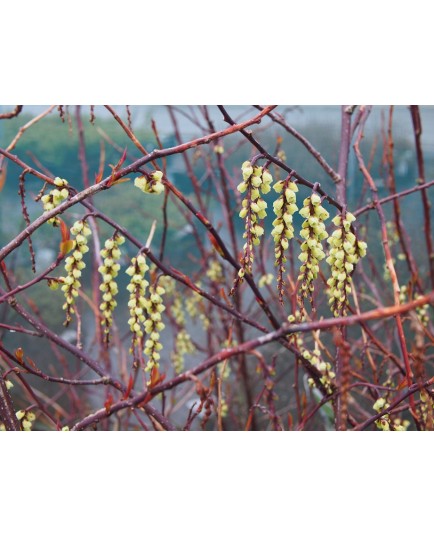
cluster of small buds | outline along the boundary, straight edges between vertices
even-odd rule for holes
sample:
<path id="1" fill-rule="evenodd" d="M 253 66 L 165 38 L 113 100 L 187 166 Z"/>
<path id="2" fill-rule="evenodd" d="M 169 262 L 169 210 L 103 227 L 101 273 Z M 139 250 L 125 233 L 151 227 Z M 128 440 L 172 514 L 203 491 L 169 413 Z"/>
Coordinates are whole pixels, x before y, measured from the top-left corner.
<path id="1" fill-rule="evenodd" d="M 417 315 L 419 320 L 423 326 L 427 327 L 429 322 L 429 309 L 430 305 L 431 304 L 427 303 L 417 308 L 416 309 L 416 313 Z M 415 294 L 414 298 L 417 299 L 422 296 L 418 294 Z"/>
<path id="2" fill-rule="evenodd" d="M 428 303 L 416 308 L 416 313 L 419 320 L 423 326 L 427 327 L 429 322 L 429 309 L 430 305 Z M 400 303 L 403 304 L 407 302 L 410 297 L 410 291 L 406 285 L 402 285 L 400 288 L 399 299 Z M 415 294 L 414 299 L 420 298 L 420 294 Z"/>
<path id="3" fill-rule="evenodd" d="M 426 425 L 427 421 L 433 419 L 434 409 L 434 403 L 429 393 L 425 390 L 427 389 L 423 389 L 419 392 L 420 402 L 418 409 L 418 414 L 421 422 Z"/>
<path id="4" fill-rule="evenodd" d="M 410 421 L 408 420 L 404 420 L 400 418 L 395 418 L 393 421 L 393 427 L 395 431 L 407 431 L 410 425 Z"/>
<path id="5" fill-rule="evenodd" d="M 223 418 L 227 417 L 229 409 L 228 405 L 225 399 L 222 397 L 220 401 L 220 409 L 221 417 Z"/>
<path id="6" fill-rule="evenodd" d="M 323 386 L 328 394 L 332 394 L 333 390 L 333 381 L 336 375 L 331 369 L 332 368 L 330 363 L 326 362 L 321 358 L 321 351 L 317 348 L 311 352 L 306 349 L 301 349 L 301 353 L 304 359 L 305 359 L 319 372 L 321 376 L 320 381 Z M 308 384 L 311 388 L 315 386 L 315 382 L 313 378 L 308 378 Z"/>
<path id="7" fill-rule="evenodd" d="M 332 221 L 337 228 L 328 239 L 330 247 L 329 255 L 326 261 L 331 267 L 332 276 L 327 281 L 328 286 L 327 293 L 329 296 L 329 304 L 335 317 L 346 314 L 345 307 L 348 303 L 348 296 L 351 292 L 351 286 L 352 274 L 356 265 L 360 259 L 366 255 L 367 243 L 357 240 L 355 235 L 351 230 L 351 225 L 355 220 L 354 214 L 346 211 L 345 216 L 337 215 Z"/>
<path id="8" fill-rule="evenodd" d="M 138 343 L 139 339 L 143 337 L 143 332 L 142 327 L 146 319 L 144 313 L 146 306 L 146 300 L 145 298 L 146 290 L 149 284 L 145 278 L 145 274 L 149 269 L 144 255 L 139 254 L 138 256 L 131 259 L 131 263 L 126 272 L 131 278 L 127 288 L 130 294 L 128 303 L 129 311 L 129 318 L 128 323 L 133 334 L 133 338 L 131 352 L 133 347 Z"/>
<path id="9" fill-rule="evenodd" d="M 317 278 L 319 271 L 319 263 L 325 256 L 321 242 L 328 237 L 324 222 L 329 216 L 328 211 L 321 206 L 321 197 L 314 192 L 310 197 L 306 198 L 303 203 L 303 207 L 299 213 L 305 220 L 302 225 L 300 235 L 304 240 L 300 247 L 302 251 L 298 257 L 302 263 L 298 279 L 301 283 L 299 289 L 299 295 L 301 300 L 312 295 L 314 288 L 313 281 Z"/>
<path id="10" fill-rule="evenodd" d="M 225 360 L 218 364 L 217 369 L 220 376 L 222 380 L 227 380 L 229 377 L 231 373 L 231 369 L 229 360 Z M 225 341 L 226 344 L 223 346 L 227 347 L 234 346 L 233 340 L 231 345 L 227 345 L 227 342 L 227 341 Z"/>
<path id="11" fill-rule="evenodd" d="M 274 275 L 271 273 L 267 273 L 263 275 L 259 278 L 258 285 L 259 288 L 263 288 L 265 285 L 269 285 L 273 282 L 274 278 Z"/>
<path id="12" fill-rule="evenodd" d="M 163 173 L 160 171 L 154 171 L 148 175 L 142 176 L 135 179 L 134 185 L 139 188 L 142 192 L 152 194 L 159 194 L 163 192 L 165 188 L 162 182 Z"/>
<path id="13" fill-rule="evenodd" d="M 286 252 L 289 246 L 289 240 L 294 237 L 293 214 L 299 210 L 296 204 L 296 193 L 298 189 L 297 185 L 288 178 L 286 180 L 277 182 L 273 187 L 276 192 L 281 195 L 273 202 L 273 209 L 276 216 L 273 222 L 273 228 L 272 235 L 274 239 L 275 247 L 275 265 L 278 266 L 278 277 L 277 277 L 279 297 L 280 302 L 283 303 L 283 299 L 284 281 L 283 276 L 285 269 L 284 265 L 287 261 Z"/>
<path id="14" fill-rule="evenodd" d="M 149 298 L 145 299 L 144 303 L 147 315 L 147 317 L 144 323 L 145 331 L 149 336 L 145 343 L 145 353 L 148 357 L 148 361 L 145 368 L 145 372 L 150 372 L 154 366 L 158 369 L 160 357 L 160 352 L 163 347 L 160 341 L 160 332 L 164 329 L 165 325 L 162 321 L 161 313 L 165 310 L 162 297 L 165 293 L 165 289 L 161 286 L 156 284 L 150 287 L 150 293 Z"/>
<path id="15" fill-rule="evenodd" d="M 5 382 L 6 389 L 8 390 L 12 389 L 14 385 L 10 380 L 6 379 Z"/>
<path id="16" fill-rule="evenodd" d="M 120 265 L 118 261 L 121 257 L 121 253 L 119 246 L 125 242 L 125 238 L 120 235 L 116 234 L 105 241 L 105 247 L 101 250 L 100 254 L 103 260 L 103 264 L 98 268 L 103 280 L 99 288 L 102 293 L 102 302 L 99 307 L 102 313 L 102 317 L 101 324 L 104 326 L 105 340 L 107 344 L 109 340 L 109 333 L 113 320 L 113 312 L 117 304 L 114 298 L 118 293 L 118 286 L 115 280 L 120 269 Z"/>
<path id="17" fill-rule="evenodd" d="M 181 329 L 176 335 L 175 345 L 174 350 L 171 354 L 171 360 L 176 374 L 180 374 L 184 368 L 184 356 L 188 354 L 195 352 L 195 347 L 191 340 L 190 336 L 185 329 Z"/>
<path id="18" fill-rule="evenodd" d="M 34 413 L 29 411 L 20 410 L 16 412 L 16 416 L 19 421 L 20 421 L 21 427 L 23 431 L 31 431 L 33 422 L 34 421 L 36 417 Z"/>
<path id="19" fill-rule="evenodd" d="M 389 244 L 391 245 L 395 244 L 399 242 L 399 235 L 396 226 L 395 222 L 391 221 L 387 221 L 386 224 L 387 233 Z"/>
<path id="20" fill-rule="evenodd" d="M 290 314 L 287 318 L 287 320 L 290 324 L 295 323 L 301 323 L 306 320 L 304 308 L 300 310 L 295 310 L 294 314 Z M 303 336 L 302 332 L 294 332 L 296 333 L 289 334 L 287 338 L 291 342 L 295 344 L 299 348 L 303 348 Z"/>
<path id="21" fill-rule="evenodd" d="M 176 324 L 180 327 L 184 327 L 186 322 L 185 319 L 184 303 L 184 299 L 176 288 L 175 280 L 171 277 L 166 275 L 162 275 L 159 279 L 160 286 L 164 287 L 165 291 L 165 295 L 171 297 L 170 310 L 170 314 Z"/>
<path id="22" fill-rule="evenodd" d="M 83 270 L 86 266 L 83 260 L 83 255 L 89 251 L 87 244 L 88 238 L 91 234 L 90 227 L 86 221 L 80 220 L 74 223 L 70 230 L 71 234 L 75 236 L 73 252 L 65 259 L 65 269 L 68 275 L 63 278 L 63 284 L 61 288 L 65 296 L 66 301 L 62 308 L 66 311 L 66 320 L 64 325 L 68 325 L 72 319 L 71 315 L 74 311 L 73 306 L 78 295 L 78 290 L 81 286 L 80 278 Z"/>
<path id="23" fill-rule="evenodd" d="M 244 279 L 246 273 L 251 273 L 254 259 L 253 247 L 259 245 L 260 241 L 260 237 L 264 234 L 264 228 L 257 222 L 266 217 L 266 213 L 267 203 L 261 198 L 261 194 L 267 194 L 271 189 L 272 176 L 268 170 L 264 169 L 260 166 L 253 166 L 250 161 L 245 161 L 242 166 L 243 181 L 239 184 L 237 188 L 239 192 L 246 195 L 242 202 L 242 208 L 239 214 L 240 218 L 245 220 L 245 231 L 243 235 L 246 241 L 243 247 L 243 253 L 240 260 L 241 268 L 240 268 L 230 293 L 233 294 L 238 286 Z"/>
<path id="24" fill-rule="evenodd" d="M 402 285 L 400 288 L 399 296 L 399 300 L 400 304 L 403 304 L 407 302 L 408 289 L 406 285 Z"/>
<path id="25" fill-rule="evenodd" d="M 384 431 L 390 431 L 390 418 L 388 414 L 385 414 L 379 419 L 375 421 L 378 428 Z M 386 409 L 389 405 L 384 397 L 382 397 L 377 399 L 373 406 L 374 411 L 378 413 Z"/>
<path id="26" fill-rule="evenodd" d="M 175 295 L 175 296 L 171 305 L 170 310 L 173 317 L 178 326 L 184 326 L 185 324 L 185 316 L 182 299 L 179 295 Z"/>
<path id="27" fill-rule="evenodd" d="M 64 179 L 57 177 L 54 180 L 55 188 L 51 190 L 46 194 L 41 197 L 42 202 L 44 211 L 47 212 L 53 209 L 59 205 L 68 198 L 69 194 L 68 187 L 68 182 Z M 53 225 L 58 225 L 58 218 L 55 217 L 46 221 Z"/>
<path id="28" fill-rule="evenodd" d="M 201 320 L 204 330 L 208 329 L 210 325 L 210 321 L 209 317 L 205 314 L 205 310 L 202 296 L 198 293 L 194 292 L 192 296 L 187 298 L 184 303 L 185 305 L 185 309 L 192 319 L 198 318 Z M 196 284 L 200 288 L 202 284 L 198 283 Z"/>
<path id="29" fill-rule="evenodd" d="M 212 281 L 216 283 L 221 283 L 224 281 L 224 277 L 222 267 L 220 263 L 216 260 L 212 259 L 209 264 L 206 274 L 209 278 Z"/>

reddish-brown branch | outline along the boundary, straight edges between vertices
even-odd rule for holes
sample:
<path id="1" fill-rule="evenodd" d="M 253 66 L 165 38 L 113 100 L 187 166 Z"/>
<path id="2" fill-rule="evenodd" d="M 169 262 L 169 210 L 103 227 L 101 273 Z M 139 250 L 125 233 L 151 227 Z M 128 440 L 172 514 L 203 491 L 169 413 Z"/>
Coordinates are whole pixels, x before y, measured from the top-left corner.
<path id="1" fill-rule="evenodd" d="M 394 194 L 390 195 L 378 200 L 378 203 L 381 205 L 406 196 L 411 194 L 417 191 L 422 191 L 434 186 L 434 180 L 429 182 L 410 188 Z M 373 210 L 377 207 L 373 201 L 367 205 L 356 210 L 352 213 L 356 216 L 356 218 L 365 212 Z"/>
<path id="2" fill-rule="evenodd" d="M 388 239 L 385 215 L 381 206 L 378 195 L 377 188 L 370 173 L 366 167 L 360 149 L 360 143 L 363 136 L 364 126 L 371 108 L 366 108 L 363 112 L 359 132 L 354 144 L 354 148 L 360 169 L 365 179 L 370 186 L 380 221 L 383 246 L 387 265 L 390 275 L 393 287 L 395 306 L 399 306 L 400 301 L 399 298 L 400 288 L 395 269 Z M 407 383 L 409 386 L 413 376 L 404 333 L 401 316 L 398 313 L 395 318 L 399 341 L 400 346 L 405 366 Z M 414 398 L 410 397 L 410 403 L 415 414 Z"/>
<path id="3" fill-rule="evenodd" d="M 423 292 L 423 288 L 419 276 L 416 264 L 409 246 L 409 238 L 402 221 L 399 201 L 399 197 L 395 197 L 393 203 L 395 226 L 398 234 L 398 238 L 412 277 L 420 292 Z M 394 145 L 392 129 L 393 113 L 393 106 L 390 106 L 387 136 L 387 141 L 385 140 L 385 155 L 388 166 L 388 182 L 392 195 L 396 193 L 396 184 L 394 168 Z"/>
<path id="4" fill-rule="evenodd" d="M 431 221 L 431 205 L 426 190 L 421 188 L 422 199 L 424 214 L 424 227 L 428 258 L 430 270 L 431 287 L 434 288 L 434 255 L 432 242 Z M 426 183 L 425 176 L 425 170 L 421 139 L 422 133 L 422 123 L 420 115 L 419 106 L 413 105 L 410 108 L 412 118 L 415 140 L 418 169 L 419 175 L 418 181 L 423 187 Z"/>
<path id="5" fill-rule="evenodd" d="M 327 202 L 340 210 L 342 209 L 342 205 L 329 195 L 320 187 L 319 183 L 313 183 L 306 179 L 293 169 L 286 164 L 280 159 L 270 154 L 255 138 L 250 131 L 245 130 L 246 127 L 239 129 L 241 133 L 253 146 L 257 148 L 260 154 L 265 158 L 290 174 L 297 179 L 299 183 L 313 190 L 313 189 L 327 200 Z M 234 126 L 238 125 L 231 117 L 223 106 L 218 106 L 226 122 Z M 268 109 L 264 108 L 263 112 Z"/>
<path id="6" fill-rule="evenodd" d="M 0 114 L 0 120 L 3 119 L 10 119 L 19 115 L 21 112 L 23 108 L 23 105 L 16 105 L 16 106 L 13 111 Z"/>
<path id="7" fill-rule="evenodd" d="M 10 143 L 6 149 L 7 153 L 8 152 L 12 151 L 16 146 L 19 140 L 25 132 L 27 130 L 32 126 L 38 122 L 44 117 L 50 113 L 56 107 L 53 105 L 46 110 L 37 116 L 33 118 L 23 126 L 19 128 L 18 132 L 14 138 Z M 3 163 L 5 155 L 0 156 L 0 170 L 1 170 Z"/>
<path id="8" fill-rule="evenodd" d="M 324 170 L 332 179 L 336 183 L 340 182 L 341 180 L 338 174 L 315 147 L 300 133 L 286 122 L 284 118 L 279 114 L 271 111 L 268 115 L 274 122 L 280 125 L 295 138 L 302 143 L 310 154 L 316 159 L 319 164 Z M 254 106 L 261 111 L 264 108 L 261 106 Z"/>
<path id="9" fill-rule="evenodd" d="M 15 413 L 11 397 L 7 389 L 2 370 L 0 368 L 0 422 L 4 424 L 6 431 L 20 431 L 20 425 Z"/>

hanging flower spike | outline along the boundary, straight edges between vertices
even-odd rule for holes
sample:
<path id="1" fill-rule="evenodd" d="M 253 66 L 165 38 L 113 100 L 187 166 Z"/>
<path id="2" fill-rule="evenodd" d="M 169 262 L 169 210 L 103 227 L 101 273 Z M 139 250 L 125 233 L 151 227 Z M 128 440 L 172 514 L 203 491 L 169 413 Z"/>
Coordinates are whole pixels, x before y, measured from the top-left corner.
<path id="1" fill-rule="evenodd" d="M 139 188 L 142 192 L 152 194 L 159 194 L 163 192 L 165 188 L 162 182 L 163 173 L 160 171 L 155 171 L 147 175 L 142 176 L 135 179 L 134 185 Z"/>
<path id="2" fill-rule="evenodd" d="M 192 342 L 189 333 L 185 329 L 181 329 L 176 335 L 175 346 L 174 350 L 171 354 L 171 360 L 176 374 L 180 374 L 184 368 L 184 355 L 191 354 L 195 351 L 195 347 Z"/>
<path id="3" fill-rule="evenodd" d="M 145 368 L 145 372 L 150 372 L 154 367 L 159 368 L 160 352 L 164 346 L 159 342 L 160 338 L 160 333 L 164 328 L 165 326 L 161 319 L 161 313 L 165 310 L 165 306 L 163 304 L 162 295 L 165 294 L 165 289 L 156 283 L 150 289 L 150 298 L 145 300 L 145 306 L 147 314 L 147 318 L 144 323 L 146 333 L 150 336 L 146 341 L 144 353 L 148 356 L 148 361 Z"/>
<path id="4" fill-rule="evenodd" d="M 273 187 L 276 192 L 280 194 L 273 204 L 273 208 L 276 218 L 273 222 L 273 228 L 272 235 L 274 239 L 275 247 L 275 264 L 278 268 L 277 285 L 278 285 L 279 301 L 283 306 L 284 280 L 283 275 L 285 271 L 284 265 L 287 261 L 286 252 L 289 246 L 289 240 L 294 237 L 293 214 L 299 210 L 296 204 L 296 192 L 298 192 L 298 188 L 296 184 L 292 182 L 288 176 L 286 180 L 277 182 Z"/>
<path id="5" fill-rule="evenodd" d="M 64 179 L 57 177 L 54 180 L 55 188 L 51 190 L 46 194 L 41 197 L 43 205 L 44 212 L 48 212 L 59 205 L 68 198 L 69 192 L 67 188 L 68 182 Z M 53 217 L 46 221 L 53 226 L 57 226 L 59 221 L 57 217 Z"/>
<path id="6" fill-rule="evenodd" d="M 305 348 L 300 348 L 302 355 L 317 371 L 321 375 L 320 382 L 324 387 L 328 394 L 333 394 L 333 381 L 336 375 L 332 370 L 332 367 L 330 363 L 326 362 L 322 359 L 320 350 L 316 347 L 312 352 Z M 315 380 L 312 378 L 308 378 L 308 384 L 311 388 L 315 386 Z"/>
<path id="7" fill-rule="evenodd" d="M 325 255 L 321 241 L 329 236 L 325 229 L 324 221 L 329 217 L 329 213 L 321 205 L 321 197 L 314 192 L 310 197 L 305 199 L 303 203 L 304 207 L 299 212 L 301 216 L 305 218 L 300 233 L 304 241 L 301 246 L 302 251 L 298 258 L 302 263 L 298 279 L 301 283 L 299 290 L 300 301 L 308 297 L 312 300 L 312 295 L 314 288 L 313 281 L 317 278 L 319 271 L 319 262 L 324 259 Z"/>
<path id="8" fill-rule="evenodd" d="M 146 308 L 146 301 L 145 296 L 146 290 L 149 285 L 145 278 L 145 274 L 149 269 L 144 255 L 140 255 L 131 259 L 131 263 L 126 272 L 131 278 L 130 282 L 126 288 L 130 293 L 128 304 L 130 316 L 128 322 L 133 335 L 132 345 L 130 351 L 132 354 L 134 346 L 138 344 L 139 340 L 143 337 L 143 332 L 142 327 L 146 319 L 144 312 Z"/>
<path id="9" fill-rule="evenodd" d="M 243 194 L 246 193 L 246 197 L 242 202 L 242 208 L 239 214 L 240 218 L 245 219 L 245 231 L 243 235 L 246 241 L 243 247 L 243 252 L 240 262 L 241 266 L 229 295 L 233 295 L 238 286 L 244 279 L 246 273 L 251 274 L 254 258 L 253 247 L 259 245 L 260 241 L 260 237 L 264 234 L 264 228 L 258 224 L 258 220 L 265 218 L 266 214 L 267 203 L 261 197 L 261 193 L 266 195 L 271 189 L 272 176 L 269 171 L 259 166 L 252 166 L 251 161 L 245 161 L 242 166 L 243 181 L 237 187 L 238 191 Z"/>
<path id="10" fill-rule="evenodd" d="M 105 241 L 105 246 L 100 253 L 103 260 L 103 265 L 98 268 L 98 270 L 102 276 L 103 282 L 99 288 L 102 293 L 102 303 L 99 305 L 102 312 L 102 319 L 100 324 L 104 326 L 105 344 L 109 344 L 109 336 L 110 328 L 113 322 L 113 312 L 117 304 L 114 298 L 118 293 L 118 286 L 115 280 L 120 269 L 120 265 L 117 261 L 121 258 L 121 252 L 118 246 L 125 242 L 125 237 L 115 234 L 113 237 Z"/>
<path id="11" fill-rule="evenodd" d="M 78 290 L 81 286 L 80 278 L 83 270 L 86 265 L 82 259 L 84 254 L 90 250 L 87 244 L 88 236 L 92 235 L 87 221 L 79 220 L 70 229 L 71 234 L 75 236 L 74 247 L 71 253 L 65 260 L 65 269 L 68 275 L 63 278 L 63 284 L 61 288 L 65 296 L 65 303 L 62 308 L 66 311 L 66 319 L 63 325 L 67 326 L 72 320 L 71 316 L 74 312 L 73 306 L 75 302 L 75 298 L 78 297 Z"/>
<path id="12" fill-rule="evenodd" d="M 328 239 L 330 247 L 329 255 L 326 261 L 331 267 L 332 275 L 327 281 L 328 286 L 327 293 L 329 296 L 329 304 L 335 317 L 347 315 L 345 307 L 348 303 L 348 296 L 351 292 L 351 286 L 352 274 L 361 257 L 365 257 L 367 247 L 366 243 L 358 240 L 353 232 L 351 232 L 351 225 L 355 220 L 354 215 L 347 211 L 343 216 L 337 215 L 332 221 L 337 228 Z"/>

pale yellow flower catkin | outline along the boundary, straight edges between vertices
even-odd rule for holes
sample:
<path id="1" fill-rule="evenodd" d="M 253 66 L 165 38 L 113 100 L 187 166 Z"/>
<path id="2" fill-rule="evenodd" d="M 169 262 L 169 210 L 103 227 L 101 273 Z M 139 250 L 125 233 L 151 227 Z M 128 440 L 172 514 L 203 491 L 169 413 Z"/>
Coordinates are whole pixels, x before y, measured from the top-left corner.
<path id="1" fill-rule="evenodd" d="M 57 177 L 54 180 L 55 187 L 46 194 L 41 197 L 41 199 L 43 206 L 44 212 L 47 212 L 53 209 L 59 205 L 68 198 L 69 194 L 68 188 L 68 182 L 64 179 Z M 55 218 L 51 218 L 46 222 L 52 225 L 57 225 L 59 221 L 57 217 L 53 217 Z"/>
<path id="2" fill-rule="evenodd" d="M 291 181 L 289 177 L 286 180 L 277 182 L 272 188 L 281 195 L 273 202 L 273 209 L 276 216 L 272 224 L 273 228 L 272 234 L 275 245 L 275 264 L 278 268 L 277 284 L 279 295 L 279 301 L 283 303 L 285 262 L 287 262 L 286 252 L 289 247 L 289 241 L 294 237 L 293 214 L 299 210 L 296 204 L 296 193 L 298 189 L 297 185 Z"/>
<path id="3" fill-rule="evenodd" d="M 358 241 L 355 235 L 351 230 L 351 225 L 355 220 L 354 214 L 347 212 L 343 216 L 337 215 L 332 221 L 337 228 L 328 239 L 330 247 L 329 254 L 326 261 L 330 266 L 331 270 L 331 277 L 327 280 L 329 300 L 329 304 L 333 313 L 337 317 L 346 314 L 346 306 L 348 303 L 348 296 L 351 292 L 351 286 L 352 274 L 356 265 L 362 257 L 366 255 L 367 246 L 365 242 Z"/>
<path id="4" fill-rule="evenodd" d="M 245 161 L 242 166 L 242 171 L 243 179 L 237 188 L 240 193 L 246 195 L 242 202 L 242 208 L 238 216 L 245 221 L 245 231 L 243 236 L 246 240 L 243 246 L 243 252 L 240 261 L 241 267 L 233 284 L 230 294 L 233 294 L 238 286 L 244 279 L 246 273 L 251 274 L 254 258 L 254 252 L 253 247 L 260 244 L 260 238 L 264 233 L 264 228 L 259 224 L 259 220 L 266 218 L 267 203 L 262 199 L 261 194 L 267 194 L 271 189 L 272 176 L 269 171 L 260 166 L 252 166 L 251 161 Z"/>
<path id="5" fill-rule="evenodd" d="M 75 236 L 74 245 L 72 252 L 65 260 L 65 268 L 67 275 L 63 279 L 63 284 L 61 288 L 65 296 L 65 301 L 63 308 L 66 312 L 66 319 L 64 325 L 68 325 L 72 319 L 71 315 L 74 311 L 75 298 L 78 297 L 78 290 L 81 286 L 80 280 L 82 272 L 86 265 L 83 260 L 83 255 L 89 251 L 87 244 L 88 238 L 91 234 L 91 231 L 87 221 L 79 220 L 74 223 L 70 230 L 71 234 Z"/>
<path id="6" fill-rule="evenodd" d="M 103 260 L 103 264 L 98 269 L 102 277 L 103 282 L 101 283 L 99 288 L 102 293 L 102 301 L 100 305 L 100 309 L 102 314 L 101 324 L 104 326 L 105 342 L 108 343 L 109 339 L 110 328 L 113 322 L 113 312 L 117 304 L 114 298 L 118 293 L 118 286 L 115 280 L 120 269 L 120 265 L 118 261 L 121 257 L 121 253 L 119 246 L 125 242 L 125 238 L 120 235 L 116 234 L 105 241 L 105 247 L 101 250 L 100 254 Z"/>
<path id="7" fill-rule="evenodd" d="M 171 355 L 171 360 L 176 374 L 180 374 L 184 368 L 184 356 L 188 354 L 195 352 L 195 347 L 188 332 L 184 329 L 177 332 L 175 342 L 174 349 Z"/>
<path id="8" fill-rule="evenodd" d="M 299 295 L 301 300 L 311 296 L 314 290 L 314 280 L 318 277 L 320 261 L 325 258 L 325 254 L 323 250 L 322 241 L 328 237 L 324 222 L 329 216 L 328 212 L 321 204 L 321 197 L 314 192 L 310 197 L 306 198 L 303 203 L 303 208 L 298 212 L 305 220 L 302 225 L 300 235 L 304 240 L 301 246 L 301 252 L 298 258 L 302 263 L 298 280 L 302 282 L 299 287 Z"/>
<path id="9" fill-rule="evenodd" d="M 150 194 L 159 194 L 163 192 L 165 188 L 164 184 L 162 182 L 163 173 L 160 171 L 154 171 L 148 175 L 142 176 L 135 179 L 134 184 L 137 188 L 139 188 L 142 192 Z"/>
<path id="10" fill-rule="evenodd" d="M 320 375 L 319 381 L 323 385 L 325 389 L 328 394 L 333 394 L 333 381 L 335 377 L 335 372 L 332 371 L 332 367 L 330 363 L 323 360 L 319 348 L 315 348 L 312 352 L 305 348 L 301 347 L 300 346 L 300 350 L 303 357 L 305 359 L 315 368 Z M 309 386 L 314 387 L 315 383 L 314 378 L 309 378 L 308 381 Z"/>
<path id="11" fill-rule="evenodd" d="M 154 367 L 159 368 L 160 352 L 163 347 L 160 341 L 160 332 L 164 329 L 165 325 L 162 321 L 162 317 L 161 313 L 165 310 L 162 297 L 165 293 L 165 290 L 161 285 L 155 284 L 150 287 L 150 293 L 149 298 L 145 299 L 144 303 L 147 315 L 147 317 L 144 323 L 145 331 L 148 337 L 145 343 L 145 348 L 144 352 L 148 356 L 148 360 L 145 369 L 146 372 L 150 372 Z"/>
<path id="12" fill-rule="evenodd" d="M 128 303 L 129 311 L 129 318 L 128 323 L 133 334 L 133 339 L 132 346 L 136 345 L 143 336 L 143 326 L 145 321 L 146 299 L 146 290 L 149 284 L 145 278 L 145 274 L 149 269 L 144 255 L 140 254 L 138 256 L 131 259 L 131 263 L 126 272 L 131 278 L 127 288 L 130 294 Z"/>

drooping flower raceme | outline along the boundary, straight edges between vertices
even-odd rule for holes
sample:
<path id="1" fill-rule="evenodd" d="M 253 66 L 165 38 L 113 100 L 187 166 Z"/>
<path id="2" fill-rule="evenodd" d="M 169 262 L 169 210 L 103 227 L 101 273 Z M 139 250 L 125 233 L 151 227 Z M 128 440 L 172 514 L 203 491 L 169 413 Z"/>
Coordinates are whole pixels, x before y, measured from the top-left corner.
<path id="1" fill-rule="evenodd" d="M 129 318 L 128 323 L 133 334 L 132 349 L 143 336 L 143 325 L 145 321 L 146 300 L 145 296 L 147 287 L 150 285 L 145 278 L 145 274 L 149 269 L 144 255 L 139 254 L 138 256 L 131 259 L 131 263 L 126 272 L 131 278 L 127 288 L 130 294 L 128 303 L 129 311 Z"/>
<path id="2" fill-rule="evenodd" d="M 191 354 L 195 351 L 195 347 L 191 340 L 189 333 L 183 328 L 177 332 L 176 337 L 174 349 L 171 355 L 171 360 L 176 374 L 180 374 L 184 368 L 184 355 Z"/>
<path id="3" fill-rule="evenodd" d="M 273 209 L 276 217 L 273 223 L 273 228 L 272 235 L 274 239 L 275 247 L 275 265 L 278 266 L 278 274 L 277 278 L 279 297 L 280 302 L 283 303 L 284 280 L 283 276 L 285 269 L 284 265 L 287 261 L 286 252 L 289 246 L 289 240 L 294 237 L 293 214 L 299 210 L 296 204 L 296 193 L 298 189 L 297 185 L 291 181 L 289 176 L 286 180 L 277 182 L 273 187 L 276 192 L 280 194 L 273 204 Z"/>
<path id="4" fill-rule="evenodd" d="M 72 252 L 65 260 L 65 268 L 67 275 L 63 279 L 63 284 L 61 288 L 65 296 L 65 303 L 62 308 L 66 311 L 66 319 L 64 325 L 68 325 L 72 319 L 71 315 L 74 311 L 73 305 L 78 294 L 78 290 L 81 286 L 80 278 L 83 270 L 86 266 L 83 260 L 83 255 L 89 251 L 87 244 L 88 236 L 92 235 L 87 221 L 79 220 L 70 229 L 71 234 L 75 235 L 74 246 Z"/>
<path id="5" fill-rule="evenodd" d="M 243 181 L 239 184 L 237 188 L 240 193 L 246 195 L 242 202 L 242 208 L 239 214 L 240 218 L 245 219 L 245 231 L 243 235 L 246 241 L 243 247 L 243 253 L 240 260 L 241 267 L 233 284 L 230 294 L 233 294 L 238 286 L 244 279 L 246 273 L 251 274 L 254 258 L 253 247 L 260 244 L 260 238 L 264 233 L 264 228 L 259 224 L 259 220 L 266 217 L 266 213 L 267 203 L 262 199 L 261 194 L 267 194 L 271 189 L 272 176 L 269 171 L 259 166 L 252 166 L 251 161 L 245 161 L 242 166 Z"/>
<path id="6" fill-rule="evenodd" d="M 144 323 L 146 333 L 150 336 L 145 343 L 145 353 L 148 357 L 148 361 L 145 368 L 145 372 L 150 372 L 154 367 L 159 368 L 160 352 L 163 347 L 160 341 L 160 332 L 164 329 L 165 325 L 162 321 L 161 313 L 165 310 L 162 297 L 165 293 L 165 290 L 161 285 L 155 284 L 150 287 L 150 294 L 149 298 L 145 300 L 144 304 L 147 312 L 147 317 Z"/>
<path id="7" fill-rule="evenodd" d="M 120 269 L 120 265 L 118 261 L 121 257 L 121 253 L 119 246 L 125 242 L 125 238 L 117 234 L 105 241 L 105 246 L 100 253 L 103 260 L 103 265 L 98 268 L 98 270 L 102 276 L 103 281 L 99 287 L 102 293 L 102 303 L 99 305 L 102 312 L 102 318 L 101 323 L 104 327 L 105 339 L 107 344 L 109 340 L 109 333 L 113 320 L 113 312 L 117 304 L 114 298 L 118 293 L 118 286 L 115 280 Z"/>
<path id="8" fill-rule="evenodd" d="M 343 216 L 337 215 L 332 221 L 337 228 L 328 239 L 330 247 L 329 255 L 326 262 L 330 265 L 332 273 L 331 276 L 327 281 L 328 287 L 327 292 L 329 296 L 329 304 L 335 317 L 346 314 L 345 308 L 348 303 L 348 296 L 351 292 L 351 286 L 352 274 L 356 265 L 362 257 L 366 256 L 367 243 L 359 241 L 351 230 L 351 225 L 355 220 L 354 214 L 347 212 Z"/>
<path id="9" fill-rule="evenodd" d="M 321 206 L 321 197 L 314 192 L 310 197 L 306 198 L 303 203 L 303 207 L 299 212 L 301 216 L 305 218 L 300 234 L 304 240 L 300 247 L 302 251 L 298 258 L 302 263 L 298 279 L 301 283 L 299 289 L 299 294 L 302 301 L 305 297 L 310 297 L 314 289 L 313 281 L 317 278 L 319 271 L 319 262 L 326 256 L 323 250 L 322 241 L 328 237 L 324 222 L 329 216 L 328 211 Z"/>

